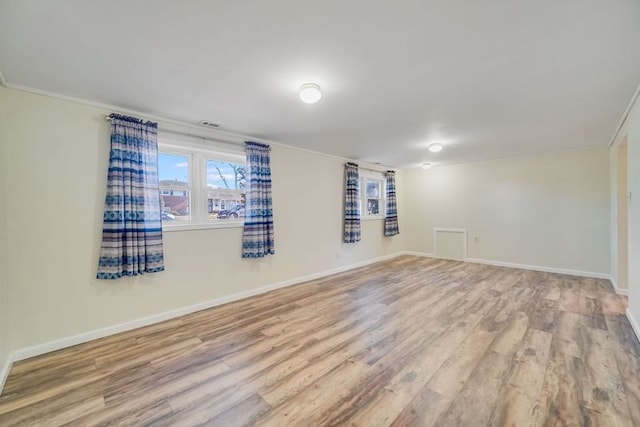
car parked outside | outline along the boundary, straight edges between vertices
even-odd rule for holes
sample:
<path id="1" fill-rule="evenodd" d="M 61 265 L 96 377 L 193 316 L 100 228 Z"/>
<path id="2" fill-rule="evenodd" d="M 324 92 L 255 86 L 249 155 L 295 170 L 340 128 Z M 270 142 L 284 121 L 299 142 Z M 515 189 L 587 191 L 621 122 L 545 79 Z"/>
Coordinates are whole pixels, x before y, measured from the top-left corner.
<path id="1" fill-rule="evenodd" d="M 236 219 L 240 217 L 245 217 L 245 205 L 239 204 L 231 208 L 223 210 L 218 213 L 217 218 L 220 219 Z"/>

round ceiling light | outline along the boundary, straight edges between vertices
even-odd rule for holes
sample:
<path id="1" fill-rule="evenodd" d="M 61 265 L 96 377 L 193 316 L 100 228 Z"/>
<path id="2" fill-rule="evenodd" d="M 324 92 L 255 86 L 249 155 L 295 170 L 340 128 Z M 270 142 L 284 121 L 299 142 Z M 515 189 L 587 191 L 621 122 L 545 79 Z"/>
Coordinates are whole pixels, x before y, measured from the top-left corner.
<path id="1" fill-rule="evenodd" d="M 299 92 L 299 96 L 302 101 L 306 103 L 311 103 L 309 104 L 315 103 L 321 99 L 322 95 L 319 85 L 312 83 L 307 83 L 302 85 Z"/>
<path id="2" fill-rule="evenodd" d="M 423 163 L 422 165 L 422 169 L 426 170 L 431 169 L 432 166 L 431 163 Z"/>
<path id="3" fill-rule="evenodd" d="M 434 143 L 430 145 L 429 144 L 428 150 L 433 153 L 435 153 L 440 152 L 443 148 L 442 144 L 438 143 Z"/>

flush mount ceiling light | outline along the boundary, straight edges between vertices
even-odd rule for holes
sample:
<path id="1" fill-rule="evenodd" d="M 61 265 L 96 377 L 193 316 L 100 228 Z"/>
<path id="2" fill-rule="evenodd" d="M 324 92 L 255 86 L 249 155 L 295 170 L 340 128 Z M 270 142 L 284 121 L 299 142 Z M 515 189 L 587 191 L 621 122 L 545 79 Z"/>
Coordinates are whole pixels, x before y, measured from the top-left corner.
<path id="1" fill-rule="evenodd" d="M 302 101 L 306 103 L 311 103 L 309 104 L 315 103 L 321 99 L 322 95 L 319 85 L 314 83 L 307 83 L 302 85 L 299 92 L 299 96 Z"/>
<path id="2" fill-rule="evenodd" d="M 423 163 L 422 165 L 422 169 L 426 170 L 431 169 L 432 166 L 431 163 Z"/>
<path id="3" fill-rule="evenodd" d="M 433 153 L 436 153 L 442 150 L 443 148 L 442 144 L 438 143 L 434 143 L 430 145 L 429 144 L 428 150 Z"/>

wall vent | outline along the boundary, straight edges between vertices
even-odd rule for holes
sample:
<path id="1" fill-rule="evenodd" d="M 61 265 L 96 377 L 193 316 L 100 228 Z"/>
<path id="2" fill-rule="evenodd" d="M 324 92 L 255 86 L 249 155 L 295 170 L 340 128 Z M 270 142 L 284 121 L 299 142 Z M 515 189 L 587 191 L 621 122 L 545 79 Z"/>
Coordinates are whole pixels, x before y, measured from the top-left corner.
<path id="1" fill-rule="evenodd" d="M 467 257 L 467 233 L 466 229 L 448 228 L 435 227 L 434 230 L 434 252 L 436 257 L 448 259 L 461 260 L 465 260 Z"/>
<path id="2" fill-rule="evenodd" d="M 199 122 L 199 124 L 206 127 L 215 128 L 219 128 L 220 126 L 221 125 L 210 121 L 204 120 L 203 120 Z"/>

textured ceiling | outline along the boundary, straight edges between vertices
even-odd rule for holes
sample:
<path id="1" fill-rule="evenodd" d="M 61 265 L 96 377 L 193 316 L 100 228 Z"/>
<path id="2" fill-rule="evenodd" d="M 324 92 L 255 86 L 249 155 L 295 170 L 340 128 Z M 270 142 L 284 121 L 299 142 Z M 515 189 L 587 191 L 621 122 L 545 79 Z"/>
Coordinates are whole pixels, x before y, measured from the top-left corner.
<path id="1" fill-rule="evenodd" d="M 9 86 L 25 86 L 189 122 L 206 119 L 221 124 L 225 130 L 346 157 L 398 167 L 412 167 L 424 161 L 443 164 L 522 155 L 560 149 L 606 146 L 640 80 L 640 2 L 636 0 L 549 0 L 527 1 L 487 0 L 319 1 L 272 0 L 268 1 L 154 0 L 116 1 L 0 0 L 0 67 Z M 323 87 L 323 99 L 315 105 L 302 104 L 296 96 L 300 84 L 311 81 Z M 425 149 L 433 141 L 443 142 L 445 149 L 434 155 Z"/>

